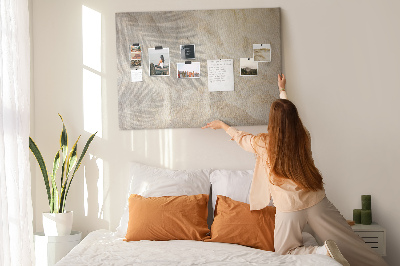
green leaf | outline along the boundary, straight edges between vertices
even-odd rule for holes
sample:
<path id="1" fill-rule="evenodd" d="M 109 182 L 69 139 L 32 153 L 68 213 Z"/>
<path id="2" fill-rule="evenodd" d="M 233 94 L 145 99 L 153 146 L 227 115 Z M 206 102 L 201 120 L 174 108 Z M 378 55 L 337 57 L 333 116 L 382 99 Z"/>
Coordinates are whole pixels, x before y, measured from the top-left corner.
<path id="1" fill-rule="evenodd" d="M 56 173 L 59 167 L 60 159 L 60 152 L 58 151 L 54 159 L 53 166 L 53 171 L 51 175 L 52 194 L 52 211 L 50 212 L 57 213 L 58 211 L 58 193 L 56 181 Z"/>
<path id="2" fill-rule="evenodd" d="M 64 183 L 62 183 L 61 192 L 61 196 L 59 204 L 59 210 L 60 212 L 64 212 L 65 203 L 64 201 L 66 197 L 66 191 L 67 185 L 68 183 L 69 175 L 70 174 L 66 173 Z"/>
<path id="3" fill-rule="evenodd" d="M 68 138 L 66 128 L 64 123 L 63 120 L 62 116 L 59 114 L 61 120 L 63 124 L 63 129 L 61 133 L 60 140 L 60 144 L 61 148 L 66 147 L 64 148 L 68 148 Z M 64 150 L 61 151 L 64 153 Z M 66 156 L 66 153 L 65 154 Z"/>
<path id="4" fill-rule="evenodd" d="M 60 147 L 62 155 L 62 166 L 61 181 L 61 185 L 63 182 L 64 175 L 65 169 L 65 164 L 68 152 L 68 137 L 66 129 L 62 116 L 59 113 L 59 116 L 63 124 L 63 128 L 60 137 Z"/>
<path id="5" fill-rule="evenodd" d="M 72 169 L 75 165 L 77 160 L 77 144 L 80 138 L 80 135 L 75 143 L 69 155 L 68 154 L 68 158 L 66 161 L 67 164 L 65 172 L 65 178 L 64 183 L 62 183 L 60 204 L 59 210 L 60 208 L 60 212 L 63 212 L 64 206 L 65 206 L 64 201 L 66 193 L 66 189 L 69 178 L 70 173 Z"/>
<path id="6" fill-rule="evenodd" d="M 54 208 L 54 204 L 55 205 L 53 194 L 54 196 L 54 191 L 52 188 L 51 192 L 51 196 L 50 207 L 50 213 L 54 213 L 55 206 Z"/>
<path id="7" fill-rule="evenodd" d="M 56 182 L 55 178 L 57 170 L 58 170 L 60 161 L 60 153 L 58 150 L 57 152 L 53 162 L 53 171 L 51 176 L 52 186 L 52 187 L 57 189 Z"/>
<path id="8" fill-rule="evenodd" d="M 76 165 L 73 173 L 70 180 L 67 188 L 66 191 L 63 202 L 63 208 L 65 208 L 65 204 L 66 198 L 68 194 L 71 184 L 72 181 L 76 172 L 79 168 L 82 161 L 90 145 L 90 144 L 94 138 L 97 133 L 97 132 L 93 134 L 92 134 L 87 141 L 82 152 Z"/>
<path id="9" fill-rule="evenodd" d="M 59 205 L 58 207 L 59 197 L 58 190 L 55 188 L 53 188 L 52 191 L 52 201 L 51 212 L 54 213 L 58 213 L 59 211 Z"/>
<path id="10" fill-rule="evenodd" d="M 34 156 L 35 156 L 38 163 L 40 167 L 43 177 L 47 192 L 49 205 L 51 209 L 51 206 L 52 200 L 51 195 L 49 181 L 49 179 L 46 166 L 40 151 L 35 143 L 31 137 L 29 137 L 29 147 Z"/>
<path id="11" fill-rule="evenodd" d="M 66 179 L 63 185 L 62 184 L 61 195 L 59 205 L 59 211 L 60 213 L 64 212 L 65 206 L 66 195 L 66 191 L 67 183 L 68 179 L 66 177 Z"/>
<path id="12" fill-rule="evenodd" d="M 67 176 L 72 170 L 72 169 L 75 165 L 77 161 L 77 144 L 80 138 L 80 135 L 75 143 L 68 157 L 67 164 Z"/>

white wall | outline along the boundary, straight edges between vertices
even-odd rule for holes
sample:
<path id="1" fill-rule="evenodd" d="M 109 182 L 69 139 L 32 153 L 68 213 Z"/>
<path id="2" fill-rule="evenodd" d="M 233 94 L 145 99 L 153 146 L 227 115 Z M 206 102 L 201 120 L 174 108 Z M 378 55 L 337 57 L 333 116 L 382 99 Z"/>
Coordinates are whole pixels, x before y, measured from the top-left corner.
<path id="1" fill-rule="evenodd" d="M 372 194 L 373 220 L 387 228 L 387 260 L 392 266 L 399 262 L 400 231 L 397 226 L 400 219 L 398 165 L 400 161 L 400 124 L 398 99 L 400 95 L 400 35 L 398 30 L 400 5 L 398 1 L 346 0 L 329 1 L 307 0 L 302 1 L 290 0 L 281 1 L 249 0 L 244 2 L 236 0 L 168 1 L 130 1 L 126 0 L 60 1 L 34 0 L 33 5 L 33 66 L 34 102 L 32 134 L 49 165 L 57 149 L 61 125 L 57 113 L 63 114 L 71 142 L 82 134 L 80 150 L 91 133 L 85 131 L 84 110 L 90 102 L 95 103 L 95 95 L 101 96 L 101 125 L 94 124 L 102 132 L 102 136 L 95 139 L 89 150 L 91 156 L 87 156 L 73 183 L 67 202 L 67 208 L 75 212 L 74 229 L 86 233 L 99 228 L 115 229 L 123 207 L 124 193 L 129 171 L 128 162 L 133 161 L 175 169 L 215 168 L 252 169 L 254 161 L 253 156 L 242 151 L 221 131 L 189 129 L 122 131 L 118 127 L 118 111 L 115 36 L 115 12 L 200 9 L 218 9 L 282 7 L 282 31 L 283 65 L 288 81 L 287 87 L 289 98 L 297 105 L 305 124 L 312 134 L 314 158 L 324 177 L 327 195 L 347 219 L 352 219 L 352 209 L 361 207 L 360 194 Z M 97 72 L 83 65 L 82 32 L 82 5 L 101 13 L 101 71 Z M 34 160 L 32 164 L 35 225 L 36 231 L 41 231 L 41 212 L 48 210 L 44 184 Z M 83 71 L 89 71 L 101 78 L 101 82 L 90 101 L 83 99 Z M 266 126 L 238 128 L 255 133 L 264 131 Z"/>

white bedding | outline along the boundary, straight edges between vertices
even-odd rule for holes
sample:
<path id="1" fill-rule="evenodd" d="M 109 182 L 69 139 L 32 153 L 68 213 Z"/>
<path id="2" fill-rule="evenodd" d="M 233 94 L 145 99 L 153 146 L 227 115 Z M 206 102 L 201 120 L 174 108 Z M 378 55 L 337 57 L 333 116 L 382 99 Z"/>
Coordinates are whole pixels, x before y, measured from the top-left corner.
<path id="1" fill-rule="evenodd" d="M 56 266 L 85 265 L 105 265 L 109 266 L 113 265 L 117 266 L 132 265 L 243 265 L 305 265 L 310 266 L 314 265 L 335 266 L 341 265 L 328 256 L 320 255 L 290 255 L 280 256 L 273 252 L 264 251 L 234 244 L 195 241 L 189 240 L 125 242 L 113 232 L 106 230 L 98 230 L 91 233 L 65 257 L 56 264 Z M 305 239 L 305 243 L 310 241 Z"/>

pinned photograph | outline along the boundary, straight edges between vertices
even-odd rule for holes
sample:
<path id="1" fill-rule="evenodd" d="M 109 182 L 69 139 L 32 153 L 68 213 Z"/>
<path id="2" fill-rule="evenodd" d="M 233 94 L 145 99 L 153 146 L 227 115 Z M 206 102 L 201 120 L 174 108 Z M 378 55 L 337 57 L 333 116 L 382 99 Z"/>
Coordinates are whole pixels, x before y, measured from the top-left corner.
<path id="1" fill-rule="evenodd" d="M 269 44 L 253 44 L 253 53 L 254 61 L 261 62 L 271 62 L 271 45 Z"/>
<path id="2" fill-rule="evenodd" d="M 140 46 L 136 46 L 132 45 L 131 48 L 131 53 L 132 53 L 140 52 L 141 54 L 141 46 L 139 45 Z"/>
<path id="3" fill-rule="evenodd" d="M 130 67 L 131 69 L 135 68 L 139 66 L 141 66 L 141 61 L 142 57 L 141 48 L 140 46 L 136 46 L 132 45 L 131 47 L 130 45 L 130 60 L 131 62 Z"/>
<path id="4" fill-rule="evenodd" d="M 195 59 L 195 45 L 193 44 L 189 44 L 191 45 L 180 45 L 181 57 L 181 59 Z"/>
<path id="5" fill-rule="evenodd" d="M 200 78 L 200 62 L 192 62 L 190 63 L 177 63 L 177 77 L 178 79 L 195 78 Z"/>
<path id="6" fill-rule="evenodd" d="M 141 60 L 141 52 L 134 52 L 136 53 L 131 53 L 131 60 Z"/>
<path id="7" fill-rule="evenodd" d="M 139 46 L 131 46 L 130 51 L 131 49 L 131 60 L 141 60 L 141 47 Z"/>
<path id="8" fill-rule="evenodd" d="M 240 58 L 240 76 L 257 76 L 258 72 L 258 62 L 255 62 L 253 58 Z"/>
<path id="9" fill-rule="evenodd" d="M 136 68 L 141 66 L 141 60 L 131 60 L 130 68 L 132 68 L 130 69 Z"/>
<path id="10" fill-rule="evenodd" d="M 158 49 L 154 48 L 150 48 L 148 49 L 149 59 L 149 70 L 150 76 L 169 76 L 170 74 L 170 65 L 169 48 L 164 48 Z"/>

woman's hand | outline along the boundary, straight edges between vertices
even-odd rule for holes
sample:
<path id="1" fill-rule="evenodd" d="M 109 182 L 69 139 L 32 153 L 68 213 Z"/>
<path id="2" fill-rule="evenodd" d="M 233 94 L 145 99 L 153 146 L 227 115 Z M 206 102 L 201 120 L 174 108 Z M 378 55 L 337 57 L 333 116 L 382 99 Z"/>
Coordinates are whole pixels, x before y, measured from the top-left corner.
<path id="1" fill-rule="evenodd" d="M 207 125 L 203 127 L 202 128 L 202 129 L 209 128 L 216 130 L 217 129 L 224 129 L 226 132 L 230 126 L 223 122 L 219 120 L 214 120 L 216 121 L 213 121 L 209 123 L 207 123 Z"/>
<path id="2" fill-rule="evenodd" d="M 279 90 L 280 92 L 285 91 L 286 79 L 284 74 L 278 74 L 278 84 Z"/>

